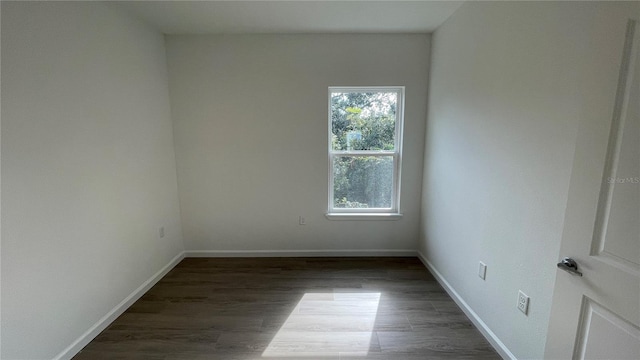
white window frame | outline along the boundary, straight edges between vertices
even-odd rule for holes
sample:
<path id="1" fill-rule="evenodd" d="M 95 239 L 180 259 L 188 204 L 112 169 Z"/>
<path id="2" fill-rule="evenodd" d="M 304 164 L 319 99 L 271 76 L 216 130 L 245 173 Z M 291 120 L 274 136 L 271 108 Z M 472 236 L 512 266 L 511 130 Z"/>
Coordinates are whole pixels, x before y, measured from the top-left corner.
<path id="1" fill-rule="evenodd" d="M 328 160 L 329 166 L 328 189 L 328 210 L 327 217 L 330 219 L 356 219 L 356 218 L 376 220 L 387 220 L 396 218 L 401 216 L 400 211 L 400 193 L 403 135 L 404 109 L 405 86 L 361 86 L 353 87 L 331 86 L 328 89 Z M 332 141 L 331 94 L 336 92 L 396 92 L 397 96 L 394 147 L 393 151 L 378 150 L 368 151 L 332 150 Z M 334 181 L 333 166 L 335 158 L 339 157 L 354 156 L 354 155 L 379 156 L 393 156 L 394 166 L 391 204 L 391 208 L 338 208 L 334 207 L 334 191 L 333 187 Z"/>

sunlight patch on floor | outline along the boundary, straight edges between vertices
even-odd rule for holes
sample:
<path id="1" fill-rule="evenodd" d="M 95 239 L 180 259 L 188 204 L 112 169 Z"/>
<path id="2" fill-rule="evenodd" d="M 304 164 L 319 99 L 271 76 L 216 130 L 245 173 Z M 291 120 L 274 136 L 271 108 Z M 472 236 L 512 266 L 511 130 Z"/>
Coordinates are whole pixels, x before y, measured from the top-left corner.
<path id="1" fill-rule="evenodd" d="M 301 299 L 261 356 L 267 358 L 302 358 L 307 357 L 311 358 L 360 357 L 368 354 L 370 344 L 381 293 L 355 293 L 333 292 L 331 293 L 306 293 Z"/>

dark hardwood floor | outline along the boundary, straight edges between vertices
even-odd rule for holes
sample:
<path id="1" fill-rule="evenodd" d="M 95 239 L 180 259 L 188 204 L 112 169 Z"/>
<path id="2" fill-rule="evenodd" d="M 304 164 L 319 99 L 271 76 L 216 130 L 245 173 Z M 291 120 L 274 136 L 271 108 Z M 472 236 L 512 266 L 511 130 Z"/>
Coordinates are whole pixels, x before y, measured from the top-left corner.
<path id="1" fill-rule="evenodd" d="M 285 359 L 289 360 L 334 359 L 500 359 L 498 355 L 417 258 L 187 258 L 178 265 L 76 356 L 74 360 L 99 359 L 199 360 L 204 359 Z"/>

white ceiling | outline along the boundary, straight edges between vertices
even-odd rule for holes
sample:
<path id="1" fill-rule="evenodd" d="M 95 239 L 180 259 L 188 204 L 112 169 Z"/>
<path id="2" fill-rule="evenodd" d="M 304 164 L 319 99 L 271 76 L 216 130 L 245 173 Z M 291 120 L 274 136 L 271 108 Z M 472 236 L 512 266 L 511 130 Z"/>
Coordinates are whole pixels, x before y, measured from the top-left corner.
<path id="1" fill-rule="evenodd" d="M 463 1 L 308 1 L 301 0 L 295 1 L 188 1 L 177 0 L 173 1 L 126 1 L 119 4 L 165 34 L 188 34 L 227 33 L 231 34 L 250 33 L 336 33 L 340 32 L 357 33 L 419 33 L 432 32 L 442 23 L 461 5 Z"/>

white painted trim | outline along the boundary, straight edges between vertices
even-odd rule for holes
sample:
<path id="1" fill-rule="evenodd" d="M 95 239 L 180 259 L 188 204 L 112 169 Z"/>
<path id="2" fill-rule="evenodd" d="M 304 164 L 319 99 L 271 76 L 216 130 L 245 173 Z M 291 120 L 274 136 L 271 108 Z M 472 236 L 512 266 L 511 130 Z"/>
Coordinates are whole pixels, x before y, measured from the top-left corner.
<path id="1" fill-rule="evenodd" d="M 364 250 L 191 250 L 185 251 L 185 257 L 365 257 L 370 256 L 393 257 L 413 257 L 417 256 L 416 250 L 400 249 L 366 249 Z"/>
<path id="2" fill-rule="evenodd" d="M 386 221 L 391 220 L 393 221 L 402 219 L 403 214 L 397 213 L 329 213 L 324 216 L 330 220 L 346 220 L 350 221 L 367 220 L 381 220 Z"/>
<path id="3" fill-rule="evenodd" d="M 147 280 L 123 300 L 92 326 L 83 334 L 60 353 L 52 359 L 55 360 L 70 359 L 78 353 L 90 342 L 106 328 L 162 278 L 182 260 L 186 257 L 184 252 L 180 252 L 162 268 Z"/>
<path id="4" fill-rule="evenodd" d="M 499 354 L 504 359 L 518 360 L 515 356 L 498 337 L 487 325 L 473 310 L 454 289 L 426 258 L 420 251 L 417 251 L 417 256 L 425 266 L 434 276 L 438 282 L 461 309 L 470 319 L 476 327 Z"/>

